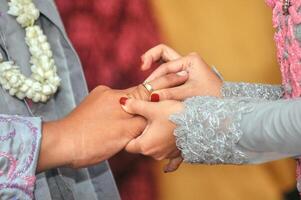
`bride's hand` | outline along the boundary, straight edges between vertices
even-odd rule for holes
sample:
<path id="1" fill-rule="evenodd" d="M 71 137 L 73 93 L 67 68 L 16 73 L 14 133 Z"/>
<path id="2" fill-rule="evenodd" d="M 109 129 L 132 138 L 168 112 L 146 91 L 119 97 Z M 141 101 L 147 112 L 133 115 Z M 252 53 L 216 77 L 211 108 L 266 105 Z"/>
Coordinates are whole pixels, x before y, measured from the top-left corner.
<path id="1" fill-rule="evenodd" d="M 186 56 L 182 57 L 175 51 L 169 47 L 162 45 L 158 45 L 145 53 L 141 58 L 143 63 L 141 67 L 143 71 L 150 68 L 153 63 L 159 60 L 163 60 L 165 63 L 159 66 L 145 81 L 148 82 L 167 74 L 172 74 L 177 73 L 181 74 L 186 71 L 189 76 L 188 81 L 184 84 L 180 86 L 176 87 L 163 89 L 155 91 L 152 95 L 152 99 L 157 100 L 169 99 L 178 100 L 183 100 L 189 97 L 196 96 L 220 96 L 220 92 L 222 85 L 222 81 L 205 61 L 196 53 L 192 53 Z"/>
<path id="2" fill-rule="evenodd" d="M 183 160 L 179 151 L 176 146 L 175 137 L 173 134 L 176 125 L 167 118 L 172 114 L 179 112 L 183 109 L 183 103 L 176 101 L 164 101 L 157 103 L 144 101 L 136 99 L 127 99 L 122 106 L 125 111 L 129 113 L 134 114 L 140 115 L 147 119 L 148 124 L 143 133 L 138 137 L 129 142 L 126 148 L 127 151 L 133 153 L 140 153 L 147 156 L 150 156 L 157 160 L 170 159 L 170 162 L 166 166 L 164 170 L 165 172 L 169 172 L 174 171 L 179 167 Z"/>

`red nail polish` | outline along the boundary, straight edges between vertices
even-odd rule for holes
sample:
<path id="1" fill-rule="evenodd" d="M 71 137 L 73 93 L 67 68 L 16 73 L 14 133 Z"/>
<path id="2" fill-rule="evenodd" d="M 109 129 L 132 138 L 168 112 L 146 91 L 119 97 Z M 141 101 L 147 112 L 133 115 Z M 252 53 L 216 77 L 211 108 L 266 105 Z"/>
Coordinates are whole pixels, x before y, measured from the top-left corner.
<path id="1" fill-rule="evenodd" d="M 160 97 L 159 94 L 154 93 L 154 94 L 151 95 L 151 102 L 159 102 L 160 101 Z"/>
<path id="2" fill-rule="evenodd" d="M 125 105 L 127 100 L 129 99 L 125 97 L 121 97 L 119 101 L 119 102 L 121 105 Z"/>

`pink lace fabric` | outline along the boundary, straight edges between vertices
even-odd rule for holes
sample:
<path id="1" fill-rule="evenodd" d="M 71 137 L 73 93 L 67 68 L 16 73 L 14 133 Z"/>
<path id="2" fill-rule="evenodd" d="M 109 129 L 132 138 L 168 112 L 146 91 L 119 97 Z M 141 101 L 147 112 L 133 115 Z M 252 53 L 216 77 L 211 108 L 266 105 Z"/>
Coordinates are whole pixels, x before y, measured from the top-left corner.
<path id="1" fill-rule="evenodd" d="M 295 98 L 301 96 L 301 56 L 301 50 L 300 43 L 297 39 L 295 33 L 295 27 L 301 23 L 301 15 L 300 11 L 301 7 L 301 0 L 290 0 L 290 4 L 287 15 L 285 14 L 283 9 L 284 1 L 282 0 L 266 0 L 266 2 L 273 10 L 273 25 L 276 30 L 274 38 L 277 48 L 277 56 L 281 71 L 282 75 L 282 83 L 284 87 L 285 91 L 285 98 Z M 297 162 L 297 186 L 301 196 L 301 157 Z"/>

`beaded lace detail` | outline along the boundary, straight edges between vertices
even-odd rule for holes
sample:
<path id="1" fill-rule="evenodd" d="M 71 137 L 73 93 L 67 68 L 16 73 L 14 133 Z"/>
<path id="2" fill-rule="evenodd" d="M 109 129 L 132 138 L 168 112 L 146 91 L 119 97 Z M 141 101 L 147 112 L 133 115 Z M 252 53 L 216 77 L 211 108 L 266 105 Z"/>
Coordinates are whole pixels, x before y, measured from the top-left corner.
<path id="1" fill-rule="evenodd" d="M 223 97 L 248 97 L 264 99 L 269 100 L 277 100 L 283 97 L 284 93 L 284 89 L 280 86 L 276 85 L 260 84 L 247 83 L 239 82 L 241 83 L 229 82 L 224 82 L 221 92 Z"/>
<path id="2" fill-rule="evenodd" d="M 169 119 L 178 125 L 174 132 L 177 146 L 182 153 L 183 158 L 186 162 L 195 163 L 218 164 L 242 164 L 247 162 L 247 157 L 243 152 L 239 150 L 237 144 L 243 134 L 240 125 L 241 120 L 243 115 L 253 110 L 253 106 L 250 102 L 256 99 L 244 98 L 227 98 L 223 99 L 212 97 L 193 97 L 185 101 L 185 110 L 183 113 L 172 115 Z"/>

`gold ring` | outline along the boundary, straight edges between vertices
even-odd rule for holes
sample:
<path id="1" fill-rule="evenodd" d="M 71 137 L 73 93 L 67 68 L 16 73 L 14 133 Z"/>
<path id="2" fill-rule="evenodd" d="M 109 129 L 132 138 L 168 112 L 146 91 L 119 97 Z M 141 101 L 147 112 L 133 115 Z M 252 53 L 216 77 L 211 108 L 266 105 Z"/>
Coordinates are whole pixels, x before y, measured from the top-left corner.
<path id="1" fill-rule="evenodd" d="M 154 90 L 151 85 L 147 82 L 145 82 L 142 84 L 147 91 L 151 93 L 154 91 Z"/>

